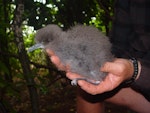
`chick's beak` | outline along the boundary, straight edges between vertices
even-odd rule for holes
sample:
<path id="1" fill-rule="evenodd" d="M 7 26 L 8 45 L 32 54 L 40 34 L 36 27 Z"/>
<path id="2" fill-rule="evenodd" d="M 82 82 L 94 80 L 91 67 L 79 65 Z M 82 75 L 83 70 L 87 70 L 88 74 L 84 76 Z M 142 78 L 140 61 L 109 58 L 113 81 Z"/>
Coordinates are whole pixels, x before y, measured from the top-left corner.
<path id="1" fill-rule="evenodd" d="M 44 47 L 45 46 L 41 43 L 37 43 L 39 44 L 36 44 L 30 47 L 30 48 L 26 51 L 31 52 L 35 50 L 40 48 L 43 49 Z"/>

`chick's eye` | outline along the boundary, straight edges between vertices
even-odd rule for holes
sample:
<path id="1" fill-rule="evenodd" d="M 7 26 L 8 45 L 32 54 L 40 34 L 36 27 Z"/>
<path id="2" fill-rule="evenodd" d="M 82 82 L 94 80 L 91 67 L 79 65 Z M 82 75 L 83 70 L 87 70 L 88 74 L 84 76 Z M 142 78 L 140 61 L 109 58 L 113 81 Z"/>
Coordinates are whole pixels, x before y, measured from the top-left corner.
<path id="1" fill-rule="evenodd" d="M 53 34 L 45 34 L 46 36 L 45 35 L 46 39 L 45 37 L 44 42 L 48 42 L 48 43 L 53 41 L 54 39 L 54 38 Z"/>
<path id="2" fill-rule="evenodd" d="M 46 36 L 46 38 L 43 38 L 42 41 L 44 43 L 48 43 L 53 41 L 54 40 L 53 37 L 49 36 Z"/>
<path id="3" fill-rule="evenodd" d="M 47 41 L 50 42 L 52 42 L 54 39 L 54 37 L 52 36 L 50 36 Z"/>

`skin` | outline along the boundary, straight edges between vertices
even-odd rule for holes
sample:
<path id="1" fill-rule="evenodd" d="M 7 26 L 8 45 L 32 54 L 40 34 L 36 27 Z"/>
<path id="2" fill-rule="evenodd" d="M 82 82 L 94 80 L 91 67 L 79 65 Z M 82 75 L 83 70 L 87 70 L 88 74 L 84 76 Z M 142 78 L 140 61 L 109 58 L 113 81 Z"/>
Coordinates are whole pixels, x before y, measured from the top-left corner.
<path id="1" fill-rule="evenodd" d="M 77 106 L 76 107 L 77 113 L 104 113 L 104 105 L 103 101 L 99 102 L 95 102 L 93 101 L 97 100 L 97 95 L 96 97 L 92 95 L 88 94 L 84 91 L 78 87 L 77 90 L 78 88 L 77 93 L 77 99 L 76 97 L 77 102 L 76 100 L 77 104 L 76 103 Z"/>

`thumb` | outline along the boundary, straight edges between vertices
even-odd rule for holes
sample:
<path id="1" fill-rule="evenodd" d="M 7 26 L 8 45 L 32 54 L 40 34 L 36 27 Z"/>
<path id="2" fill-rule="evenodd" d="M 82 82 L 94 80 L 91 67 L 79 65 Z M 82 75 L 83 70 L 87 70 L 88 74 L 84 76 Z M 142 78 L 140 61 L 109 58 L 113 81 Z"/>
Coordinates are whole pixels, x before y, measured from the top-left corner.
<path id="1" fill-rule="evenodd" d="M 117 69 L 118 70 L 120 70 L 120 65 L 116 64 L 118 63 L 111 62 L 107 62 L 101 67 L 100 71 L 110 73 L 117 75 L 118 73 Z"/>

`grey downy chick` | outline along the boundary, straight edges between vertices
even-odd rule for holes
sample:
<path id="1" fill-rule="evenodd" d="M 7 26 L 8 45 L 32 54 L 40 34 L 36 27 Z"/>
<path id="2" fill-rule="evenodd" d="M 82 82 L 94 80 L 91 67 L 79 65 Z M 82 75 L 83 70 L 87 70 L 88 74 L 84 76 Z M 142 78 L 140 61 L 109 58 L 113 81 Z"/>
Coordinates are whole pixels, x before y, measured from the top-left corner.
<path id="1" fill-rule="evenodd" d="M 69 65 L 72 72 L 82 75 L 82 78 L 77 78 L 71 81 L 72 85 L 76 85 L 78 80 L 84 80 L 93 84 L 98 84 L 104 79 L 107 74 L 107 73 L 100 72 L 100 68 L 103 64 L 103 63 L 107 61 L 111 61 L 113 59 L 113 55 L 111 53 L 111 44 L 108 38 L 104 35 L 96 28 L 92 26 L 77 25 L 71 28 L 66 31 L 62 31 L 57 25 L 49 25 L 39 30 L 38 31 L 35 37 L 35 40 L 37 44 L 28 49 L 31 51 L 37 48 L 44 48 L 44 49 L 48 48 L 54 51 L 55 53 L 60 59 L 64 65 Z"/>

